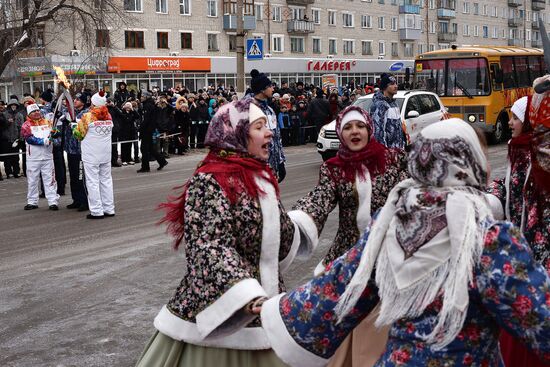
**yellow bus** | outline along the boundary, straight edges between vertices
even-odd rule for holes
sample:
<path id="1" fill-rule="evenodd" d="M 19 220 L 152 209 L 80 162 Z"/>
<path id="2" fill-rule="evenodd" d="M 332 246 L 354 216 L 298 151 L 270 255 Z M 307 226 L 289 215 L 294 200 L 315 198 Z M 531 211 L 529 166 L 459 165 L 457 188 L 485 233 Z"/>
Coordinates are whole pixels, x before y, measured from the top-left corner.
<path id="1" fill-rule="evenodd" d="M 508 122 L 511 117 L 510 108 L 515 101 L 523 96 L 532 94 L 532 81 L 546 72 L 542 49 L 501 46 L 483 46 L 461 47 L 454 46 L 449 49 L 428 52 L 417 56 L 415 60 L 415 72 L 413 84 L 415 88 L 437 93 L 451 116 L 461 118 L 479 127 L 487 133 L 493 143 L 502 142 L 509 134 Z"/>

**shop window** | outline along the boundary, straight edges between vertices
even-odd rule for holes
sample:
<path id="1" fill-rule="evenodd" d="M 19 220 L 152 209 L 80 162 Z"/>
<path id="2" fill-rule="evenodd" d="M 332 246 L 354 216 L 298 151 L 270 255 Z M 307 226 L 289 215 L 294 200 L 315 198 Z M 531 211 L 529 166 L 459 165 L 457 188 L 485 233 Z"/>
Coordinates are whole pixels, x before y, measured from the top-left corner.
<path id="1" fill-rule="evenodd" d="M 109 47 L 110 44 L 109 31 L 104 29 L 97 29 L 96 32 L 96 47 Z"/>
<path id="2" fill-rule="evenodd" d="M 218 51 L 218 43 L 217 34 L 209 33 L 208 35 L 207 33 L 208 43 L 208 51 Z"/>
<path id="3" fill-rule="evenodd" d="M 144 32 L 142 31 L 125 31 L 125 47 L 128 48 L 144 48 Z"/>
<path id="4" fill-rule="evenodd" d="M 168 41 L 168 32 L 157 32 L 157 48 L 162 49 L 167 49 L 169 48 Z"/>
<path id="5" fill-rule="evenodd" d="M 124 9 L 125 11 L 134 12 L 142 12 L 142 0 L 124 0 Z"/>
<path id="6" fill-rule="evenodd" d="M 182 32 L 181 35 L 181 48 L 184 49 L 192 49 L 192 33 L 188 32 Z"/>

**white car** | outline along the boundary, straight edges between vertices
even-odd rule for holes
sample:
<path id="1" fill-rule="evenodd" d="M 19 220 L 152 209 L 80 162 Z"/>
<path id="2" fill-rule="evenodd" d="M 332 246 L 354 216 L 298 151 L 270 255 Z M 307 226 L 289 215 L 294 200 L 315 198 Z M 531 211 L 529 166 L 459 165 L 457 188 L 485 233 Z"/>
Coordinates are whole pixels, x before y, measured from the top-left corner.
<path id="1" fill-rule="evenodd" d="M 417 134 L 425 127 L 435 122 L 442 120 L 447 112 L 440 99 L 435 93 L 424 91 L 398 91 L 394 98 L 400 109 L 401 113 L 401 118 L 405 123 L 406 128 L 412 142 Z M 335 156 L 340 144 L 336 134 L 335 127 L 336 121 L 334 120 L 321 128 L 318 138 L 317 145 L 318 151 L 325 160 Z M 354 102 L 354 104 L 369 112 L 374 94 L 361 97 Z"/>

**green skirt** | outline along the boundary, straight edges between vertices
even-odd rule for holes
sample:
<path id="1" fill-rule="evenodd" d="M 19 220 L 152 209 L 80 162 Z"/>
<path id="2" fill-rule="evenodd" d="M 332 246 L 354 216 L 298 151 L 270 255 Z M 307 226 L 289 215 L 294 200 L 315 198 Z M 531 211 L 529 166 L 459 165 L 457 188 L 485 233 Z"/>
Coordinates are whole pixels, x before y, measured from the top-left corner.
<path id="1" fill-rule="evenodd" d="M 176 340 L 156 331 L 152 338 L 150 339 L 136 365 L 136 367 L 288 367 L 276 355 L 273 350 L 242 350 L 199 346 Z"/>

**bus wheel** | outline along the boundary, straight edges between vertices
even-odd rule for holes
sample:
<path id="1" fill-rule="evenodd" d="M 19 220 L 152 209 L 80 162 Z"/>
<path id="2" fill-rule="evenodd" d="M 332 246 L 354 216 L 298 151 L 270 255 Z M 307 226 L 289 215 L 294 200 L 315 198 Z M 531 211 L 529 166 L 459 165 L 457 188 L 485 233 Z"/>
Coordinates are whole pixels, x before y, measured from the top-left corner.
<path id="1" fill-rule="evenodd" d="M 504 140 L 505 134 L 505 127 L 503 122 L 501 118 L 500 118 L 496 121 L 494 129 L 490 136 L 490 140 L 492 144 L 496 144 L 500 143 Z"/>

